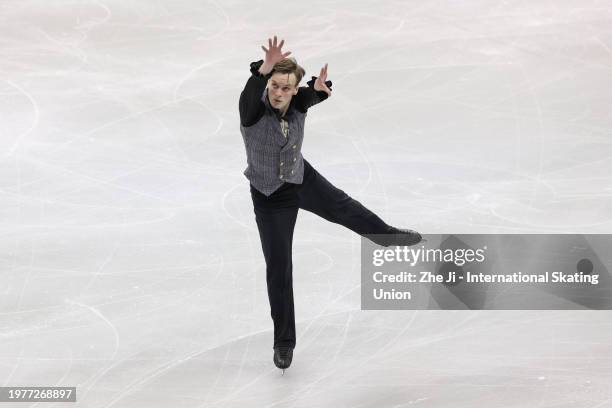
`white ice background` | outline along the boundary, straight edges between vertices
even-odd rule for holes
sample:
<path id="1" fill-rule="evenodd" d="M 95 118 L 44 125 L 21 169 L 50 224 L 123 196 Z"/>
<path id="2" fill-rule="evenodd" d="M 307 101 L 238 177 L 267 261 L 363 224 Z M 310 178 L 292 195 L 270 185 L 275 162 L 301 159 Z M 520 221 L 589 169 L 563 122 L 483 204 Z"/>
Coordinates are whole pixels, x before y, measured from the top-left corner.
<path id="1" fill-rule="evenodd" d="M 272 326 L 265 286 L 265 268 L 244 169 L 247 162 L 239 130 L 238 97 L 249 75 L 249 63 L 263 57 L 260 46 L 276 33 L 311 77 L 327 62 L 334 96 L 309 110 L 303 154 L 325 177 L 394 225 L 431 233 L 609 233 L 612 229 L 612 2 L 601 0 L 333 1 L 290 2 L 276 1 L 0 0 L 0 386 L 77 386 L 77 404 L 3 403 L 2 407 L 366 407 L 612 407 L 612 318 L 604 311 L 360 311 L 360 237 L 304 211 L 299 213 L 294 240 L 294 281 L 298 338 L 292 367 L 282 376 L 272 363 Z"/>

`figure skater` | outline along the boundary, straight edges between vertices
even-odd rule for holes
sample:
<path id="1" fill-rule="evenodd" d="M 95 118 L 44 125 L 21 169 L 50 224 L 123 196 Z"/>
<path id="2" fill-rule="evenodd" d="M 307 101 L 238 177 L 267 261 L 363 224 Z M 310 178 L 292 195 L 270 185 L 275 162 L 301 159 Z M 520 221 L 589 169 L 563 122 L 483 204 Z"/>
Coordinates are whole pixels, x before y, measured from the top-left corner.
<path id="1" fill-rule="evenodd" d="M 285 40 L 278 42 L 275 36 L 268 39 L 268 48 L 262 46 L 266 58 L 250 64 L 250 76 L 239 98 L 240 127 L 246 151 L 248 165 L 244 173 L 250 183 L 250 189 L 256 221 L 266 264 L 266 280 L 272 320 L 274 325 L 273 363 L 284 372 L 291 364 L 296 341 L 293 292 L 292 285 L 292 245 L 294 228 L 299 208 L 307 210 L 331 222 L 339 224 L 383 246 L 396 245 L 415 245 L 423 240 L 419 232 L 389 226 L 378 216 L 329 182 L 303 158 L 301 151 L 304 135 L 304 126 L 308 109 L 330 97 L 332 82 L 327 80 L 328 63 L 322 67 L 318 77 L 313 76 L 306 86 L 298 86 L 306 71 L 292 58 L 287 58 L 292 52 L 281 52 Z"/>

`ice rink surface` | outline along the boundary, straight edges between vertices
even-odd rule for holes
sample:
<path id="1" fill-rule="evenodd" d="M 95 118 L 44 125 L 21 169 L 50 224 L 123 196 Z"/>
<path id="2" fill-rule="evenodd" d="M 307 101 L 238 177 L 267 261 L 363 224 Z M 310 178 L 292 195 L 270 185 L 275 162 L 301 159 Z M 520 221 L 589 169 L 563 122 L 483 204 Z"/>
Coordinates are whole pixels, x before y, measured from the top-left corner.
<path id="1" fill-rule="evenodd" d="M 249 74 L 249 63 L 264 57 L 260 46 L 276 33 L 311 77 L 327 62 L 334 96 L 309 110 L 303 154 L 321 174 L 392 224 L 429 233 L 608 233 L 612 231 L 612 2 L 606 1 L 338 1 L 334 2 L 160 1 L 0 1 L 0 263 L 0 386 L 77 386 L 77 404 L 1 403 L 2 407 L 339 407 L 545 407 L 612 408 L 612 313 L 598 311 L 360 311 L 360 237 L 304 211 L 299 213 L 294 240 L 294 282 L 298 339 L 292 367 L 282 376 L 272 363 L 272 329 L 265 283 L 265 267 L 244 170 L 246 157 L 239 129 L 238 98 Z"/>

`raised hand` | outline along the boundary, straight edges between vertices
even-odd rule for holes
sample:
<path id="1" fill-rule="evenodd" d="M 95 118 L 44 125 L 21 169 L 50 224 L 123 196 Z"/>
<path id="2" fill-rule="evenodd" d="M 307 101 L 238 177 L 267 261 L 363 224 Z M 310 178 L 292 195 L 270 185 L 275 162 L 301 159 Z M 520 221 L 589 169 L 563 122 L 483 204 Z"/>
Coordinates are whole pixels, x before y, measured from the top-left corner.
<path id="1" fill-rule="evenodd" d="M 328 64 L 326 63 L 324 67 L 322 67 L 319 75 L 314 84 L 314 89 L 317 91 L 323 91 L 327 93 L 328 97 L 331 96 L 331 91 L 327 85 L 326 86 L 325 82 L 327 78 L 327 72 Z"/>
<path id="2" fill-rule="evenodd" d="M 278 62 L 285 58 L 292 53 L 289 51 L 285 53 L 282 52 L 282 47 L 284 43 L 284 40 L 281 40 L 277 46 L 277 37 L 275 34 L 273 41 L 270 37 L 268 40 L 268 48 L 266 48 L 262 45 L 261 47 L 265 53 L 264 65 L 270 68 L 274 66 Z"/>

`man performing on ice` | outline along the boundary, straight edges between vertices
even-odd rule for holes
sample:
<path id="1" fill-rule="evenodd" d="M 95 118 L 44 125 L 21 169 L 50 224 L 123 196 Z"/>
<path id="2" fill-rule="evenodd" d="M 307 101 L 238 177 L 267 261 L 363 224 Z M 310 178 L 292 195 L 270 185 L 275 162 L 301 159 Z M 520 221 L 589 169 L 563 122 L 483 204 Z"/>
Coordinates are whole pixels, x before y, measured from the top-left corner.
<path id="1" fill-rule="evenodd" d="M 278 43 L 276 36 L 268 41 L 268 48 L 262 47 L 266 58 L 250 64 L 251 75 L 240 96 L 239 105 L 241 131 L 246 149 L 248 165 L 244 173 L 250 182 L 250 189 L 266 267 L 267 289 L 274 327 L 273 360 L 276 366 L 284 370 L 290 366 L 296 341 L 293 292 L 292 285 L 292 241 L 297 215 L 300 208 L 311 212 L 329 221 L 342 225 L 360 235 L 378 234 L 374 237 L 368 237 L 380 245 L 414 245 L 421 241 L 421 235 L 415 231 L 396 228 L 388 225 L 374 213 L 333 185 L 314 169 L 302 156 L 301 149 L 303 141 L 305 120 L 308 109 L 331 96 L 331 82 L 327 80 L 327 63 L 321 70 L 318 78 L 312 77 L 307 86 L 297 87 L 306 71 L 292 58 L 287 58 L 292 52 L 282 52 L 283 40 Z"/>

